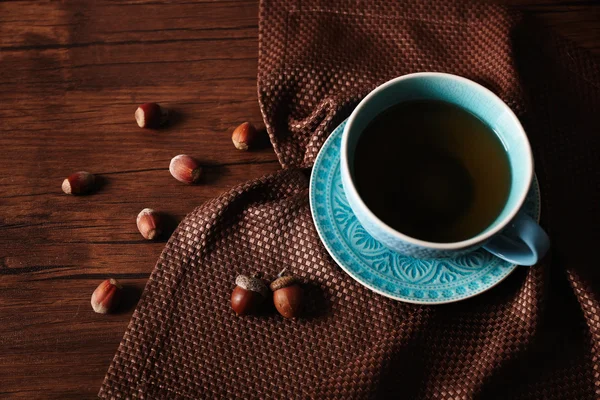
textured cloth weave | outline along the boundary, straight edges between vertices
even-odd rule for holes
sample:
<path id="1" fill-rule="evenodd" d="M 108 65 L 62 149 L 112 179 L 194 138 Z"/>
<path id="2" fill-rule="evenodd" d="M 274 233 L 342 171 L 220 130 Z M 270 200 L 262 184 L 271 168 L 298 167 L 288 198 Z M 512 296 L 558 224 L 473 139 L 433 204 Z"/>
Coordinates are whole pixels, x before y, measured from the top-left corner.
<path id="1" fill-rule="evenodd" d="M 206 398 L 347 399 L 378 398 L 427 399 L 600 399 L 600 268 L 594 254 L 598 237 L 600 193 L 598 116 L 600 112 L 600 68 L 590 55 L 532 23 L 499 7 L 436 1 L 262 0 L 260 9 L 259 102 L 271 139 L 284 171 L 239 186 L 196 209 L 182 222 L 166 246 L 152 274 L 98 395 L 103 398 L 190 399 Z M 485 85 L 506 101 L 521 119 L 532 143 L 542 195 L 542 223 L 553 241 L 550 254 L 534 268 L 520 267 L 498 286 L 474 298 L 449 305 L 424 306 L 401 303 L 373 293 L 350 278 L 331 260 L 316 234 L 308 204 L 308 170 L 329 133 L 347 116 L 360 99 L 377 85 L 396 76 L 419 71 L 439 71 L 462 75 Z M 236 317 L 228 303 L 236 276 L 241 273 L 271 279 L 284 267 L 303 281 L 308 302 L 305 317 L 295 321 L 284 320 L 271 308 L 256 316 Z"/>

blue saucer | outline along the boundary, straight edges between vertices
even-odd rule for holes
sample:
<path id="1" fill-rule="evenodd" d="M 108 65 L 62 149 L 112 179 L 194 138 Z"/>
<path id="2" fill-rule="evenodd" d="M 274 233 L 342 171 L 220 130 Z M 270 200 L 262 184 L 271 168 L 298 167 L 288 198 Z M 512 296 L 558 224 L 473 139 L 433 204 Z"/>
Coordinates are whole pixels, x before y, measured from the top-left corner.
<path id="1" fill-rule="evenodd" d="M 500 259 L 481 249 L 460 257 L 434 260 L 421 260 L 393 252 L 371 237 L 357 220 L 346 199 L 343 189 L 340 172 L 340 146 L 342 134 L 346 121 L 344 121 L 330 136 L 321 149 L 312 171 L 310 186 L 310 205 L 314 221 L 319 235 L 328 252 L 341 268 L 361 284 L 376 292 L 391 298 L 411 303 L 426 304 L 439 304 L 459 301 L 479 294 L 498 284 L 515 269 L 515 265 Z M 523 208 L 526 213 L 539 220 L 540 210 L 540 200 L 537 180 L 535 178 Z"/>

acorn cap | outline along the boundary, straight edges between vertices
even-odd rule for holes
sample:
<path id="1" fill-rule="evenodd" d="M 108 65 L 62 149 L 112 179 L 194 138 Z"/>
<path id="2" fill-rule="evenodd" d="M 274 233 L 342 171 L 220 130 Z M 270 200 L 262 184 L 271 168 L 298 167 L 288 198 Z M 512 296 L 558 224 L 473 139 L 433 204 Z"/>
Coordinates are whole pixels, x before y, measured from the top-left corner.
<path id="1" fill-rule="evenodd" d="M 265 297 L 267 297 L 269 292 L 267 287 L 262 280 L 254 277 L 250 277 L 243 275 L 239 275 L 235 280 L 236 285 L 246 290 L 253 291 L 259 293 Z"/>
<path id="2" fill-rule="evenodd" d="M 298 282 L 298 280 L 293 276 L 282 276 L 277 279 L 270 284 L 270 288 L 273 292 L 274 291 L 290 286 Z"/>

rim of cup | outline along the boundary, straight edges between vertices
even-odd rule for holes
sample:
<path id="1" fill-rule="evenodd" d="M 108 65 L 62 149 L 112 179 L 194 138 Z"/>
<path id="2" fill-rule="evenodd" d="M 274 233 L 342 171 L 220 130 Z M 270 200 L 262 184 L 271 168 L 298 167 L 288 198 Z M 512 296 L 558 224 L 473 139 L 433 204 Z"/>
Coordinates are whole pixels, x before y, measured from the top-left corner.
<path id="1" fill-rule="evenodd" d="M 347 181 L 352 183 L 349 188 L 344 185 L 344 191 L 350 191 L 352 196 L 357 200 L 363 212 L 367 215 L 369 219 L 376 222 L 379 228 L 389 235 L 399 240 L 423 247 L 442 250 L 456 250 L 461 249 L 484 242 L 504 229 L 516 215 L 522 207 L 527 195 L 533 176 L 533 157 L 530 144 L 526 134 L 518 118 L 506 103 L 490 90 L 483 86 L 469 79 L 452 74 L 435 72 L 419 72 L 401 76 L 388 81 L 378 86 L 362 99 L 350 116 L 342 134 L 341 148 L 341 175 L 346 175 Z M 348 156 L 349 132 L 354 122 L 367 104 L 383 90 L 400 82 L 412 79 L 426 78 L 429 77 L 440 77 L 456 81 L 470 86 L 475 90 L 482 92 L 499 102 L 510 117 L 517 130 L 522 142 L 526 147 L 527 158 L 524 168 L 518 172 L 524 175 L 529 185 L 520 193 L 513 209 L 499 221 L 495 221 L 492 229 L 487 229 L 474 237 L 461 241 L 444 243 L 421 240 L 402 233 L 389 226 L 372 212 L 364 202 L 356 189 L 353 177 L 350 171 Z"/>

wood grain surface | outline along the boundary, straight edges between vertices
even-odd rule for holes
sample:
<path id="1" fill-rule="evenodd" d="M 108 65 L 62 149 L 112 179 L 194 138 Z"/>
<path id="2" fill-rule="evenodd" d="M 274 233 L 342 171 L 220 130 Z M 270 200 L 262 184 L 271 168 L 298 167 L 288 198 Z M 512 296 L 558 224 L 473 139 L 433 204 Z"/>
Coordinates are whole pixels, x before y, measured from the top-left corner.
<path id="1" fill-rule="evenodd" d="M 173 226 L 197 206 L 237 184 L 280 169 L 274 153 L 268 146 L 249 152 L 236 151 L 231 142 L 231 131 L 244 120 L 261 126 L 256 87 L 258 37 L 258 5 L 256 1 L 53 1 L 0 1 L 0 398 L 36 398 L 75 399 L 94 398 L 164 242 L 144 242 L 134 224 L 138 212 L 148 206 L 169 214 Z M 592 52 L 600 54 L 600 8 L 595 1 L 556 2 L 511 0 L 507 3 L 527 10 Z M 126 287 L 126 300 L 116 315 L 97 315 L 90 308 L 90 295 L 99 282 L 108 277 L 118 278 Z M 169 159 L 180 153 L 194 155 L 206 165 L 204 182 L 190 187 L 173 180 L 168 171 Z M 176 112 L 173 121 L 164 129 L 153 131 L 138 128 L 132 116 L 138 103 L 156 101 Z M 61 182 L 70 172 L 85 170 L 102 176 L 102 185 L 96 193 L 82 198 L 62 194 Z"/>

